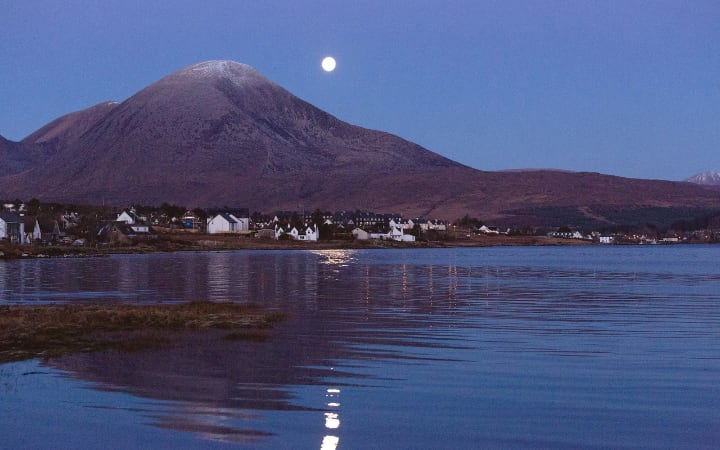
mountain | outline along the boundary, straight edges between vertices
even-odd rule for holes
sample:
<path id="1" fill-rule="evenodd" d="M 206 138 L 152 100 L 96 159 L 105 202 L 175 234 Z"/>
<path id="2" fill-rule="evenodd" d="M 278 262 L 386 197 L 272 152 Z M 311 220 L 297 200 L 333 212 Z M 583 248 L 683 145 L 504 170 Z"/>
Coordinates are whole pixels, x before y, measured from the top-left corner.
<path id="1" fill-rule="evenodd" d="M 706 172 L 700 173 L 688 178 L 684 181 L 700 185 L 707 186 L 720 186 L 720 173 L 712 171 L 708 171 Z"/>
<path id="2" fill-rule="evenodd" d="M 192 65 L 157 81 L 121 103 L 108 102 L 61 117 L 17 143 L 0 142 L 0 197 L 115 205 L 175 203 L 193 207 L 233 206 L 268 212 L 280 209 L 318 208 L 330 210 L 370 210 L 453 220 L 466 214 L 499 223 L 527 224 L 583 222 L 614 223 L 628 211 L 655 212 L 674 210 L 678 215 L 720 206 L 720 194 L 688 183 L 630 179 L 597 174 L 542 170 L 487 172 L 467 167 L 393 135 L 348 124 L 291 94 L 247 65 L 229 61 L 211 61 Z"/>

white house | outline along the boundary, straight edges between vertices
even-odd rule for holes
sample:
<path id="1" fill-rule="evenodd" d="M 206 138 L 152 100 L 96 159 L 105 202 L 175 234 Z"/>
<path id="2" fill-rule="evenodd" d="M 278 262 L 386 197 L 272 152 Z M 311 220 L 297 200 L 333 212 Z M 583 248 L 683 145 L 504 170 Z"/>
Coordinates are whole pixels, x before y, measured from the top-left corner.
<path id="1" fill-rule="evenodd" d="M 405 234 L 402 226 L 391 226 L 389 231 L 387 234 L 387 239 L 403 242 L 415 242 L 415 236 L 410 234 Z"/>
<path id="2" fill-rule="evenodd" d="M 6 239 L 12 242 L 19 243 L 25 243 L 26 238 L 25 233 L 24 220 L 22 217 L 15 213 L 0 211 L 0 239 Z"/>
<path id="3" fill-rule="evenodd" d="M 249 230 L 249 217 L 240 217 L 228 212 L 221 212 L 207 218 L 207 231 L 209 234 L 224 233 L 235 233 Z"/>
<path id="4" fill-rule="evenodd" d="M 299 231 L 296 227 L 292 227 L 288 226 L 283 228 L 276 225 L 275 232 L 275 239 L 279 239 L 283 235 L 288 235 L 290 239 L 305 241 L 319 241 L 319 230 L 316 225 L 310 226 L 308 225 L 303 231 Z"/>
<path id="5" fill-rule="evenodd" d="M 488 235 L 497 235 L 499 234 L 499 230 L 495 227 L 488 227 L 485 225 L 483 225 L 477 229 L 479 232 Z"/>
<path id="6" fill-rule="evenodd" d="M 397 224 L 394 226 L 390 226 L 388 232 L 374 232 L 368 233 L 359 228 L 355 228 L 352 232 L 356 239 L 363 240 L 369 239 L 392 240 L 402 242 L 415 242 L 415 236 L 410 234 L 405 234 L 402 226 Z"/>
<path id="7" fill-rule="evenodd" d="M 298 240 L 313 241 L 319 241 L 319 230 L 316 224 L 312 227 L 308 225 L 303 232 L 298 233 L 297 238 Z"/>
<path id="8" fill-rule="evenodd" d="M 362 240 L 369 240 L 371 237 L 369 233 L 364 230 L 360 228 L 354 228 L 351 232 L 355 239 Z"/>
<path id="9" fill-rule="evenodd" d="M 423 231 L 435 230 L 436 231 L 447 231 L 447 226 L 445 222 L 441 220 L 420 220 L 419 223 L 420 229 Z"/>
<path id="10" fill-rule="evenodd" d="M 131 214 L 127 211 L 123 210 L 122 213 L 119 214 L 116 219 L 117 222 L 123 222 L 129 225 L 131 225 L 135 223 L 135 215 Z"/>
<path id="11" fill-rule="evenodd" d="M 564 230 L 560 229 L 557 231 L 549 233 L 550 238 L 551 237 L 569 239 L 577 239 L 580 240 L 586 238 L 578 231 Z"/>
<path id="12" fill-rule="evenodd" d="M 147 216 L 138 214 L 137 210 L 133 206 L 128 210 L 124 210 L 117 216 L 116 221 L 119 222 L 123 222 L 129 225 L 132 225 L 136 223 L 143 223 L 147 222 Z"/>
<path id="13" fill-rule="evenodd" d="M 415 227 L 415 222 L 411 219 L 407 220 L 399 219 L 391 219 L 389 222 L 389 226 L 392 227 L 399 227 L 403 229 L 404 230 L 411 230 Z"/>
<path id="14" fill-rule="evenodd" d="M 612 244 L 614 241 L 614 237 L 612 236 L 600 236 L 599 239 L 599 243 L 604 244 Z"/>
<path id="15" fill-rule="evenodd" d="M 289 225 L 286 227 L 281 227 L 276 224 L 275 229 L 275 240 L 279 240 L 282 235 L 288 235 L 291 239 L 295 239 L 296 238 L 298 234 L 298 230 L 294 227 L 290 227 Z"/>

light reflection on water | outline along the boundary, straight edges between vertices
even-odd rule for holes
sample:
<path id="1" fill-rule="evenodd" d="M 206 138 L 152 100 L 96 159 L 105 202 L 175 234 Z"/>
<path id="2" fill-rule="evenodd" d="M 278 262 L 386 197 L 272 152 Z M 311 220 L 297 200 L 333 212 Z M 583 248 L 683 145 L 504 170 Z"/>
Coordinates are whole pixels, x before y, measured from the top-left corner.
<path id="1" fill-rule="evenodd" d="M 50 392 L 43 406 L 51 416 L 76 404 L 79 416 L 88 404 L 121 417 L 117 403 L 130 404 L 115 431 L 108 425 L 109 438 L 133 439 L 122 430 L 140 428 L 143 441 L 158 444 L 174 438 L 185 447 L 234 444 L 273 448 L 467 447 L 569 447 L 714 448 L 720 438 L 720 397 L 716 382 L 720 367 L 720 268 L 716 265 L 719 247 L 617 248 L 563 248 L 456 249 L 365 251 L 216 252 L 123 256 L 88 260 L 41 260 L 0 263 L 0 303 L 111 301 L 156 302 L 207 299 L 254 303 L 291 314 L 264 342 L 230 342 L 217 333 L 184 336 L 172 349 L 134 353 L 110 352 L 69 356 L 47 362 L 45 369 L 87 384 L 76 395 L 90 399 L 81 405 L 71 397 L 58 401 Z M 30 421 L 40 413 L 22 406 L 29 394 L 21 388 L 16 394 L 6 391 L 0 414 L 11 413 L 39 439 L 33 447 L 51 447 L 43 421 Z M 0 435 L 24 444 L 13 427 L 0 425 Z"/>

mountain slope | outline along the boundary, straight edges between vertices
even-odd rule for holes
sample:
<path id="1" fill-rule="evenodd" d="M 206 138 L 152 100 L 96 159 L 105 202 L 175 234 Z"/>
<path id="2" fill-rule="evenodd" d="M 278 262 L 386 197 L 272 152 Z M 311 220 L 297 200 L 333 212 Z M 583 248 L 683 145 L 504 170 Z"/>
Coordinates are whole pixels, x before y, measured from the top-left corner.
<path id="1" fill-rule="evenodd" d="M 0 135 L 0 177 L 21 173 L 43 163 L 42 162 L 47 158 L 54 153 L 54 149 L 51 145 L 41 144 L 36 145 L 22 142 L 11 142 Z"/>
<path id="2" fill-rule="evenodd" d="M 628 179 L 597 174 L 549 171 L 484 172 L 469 168 L 391 134 L 350 125 L 298 98 L 261 75 L 249 66 L 229 61 L 209 61 L 185 68 L 158 81 L 121 103 L 106 103 L 60 118 L 27 137 L 22 143 L 5 143 L 0 148 L 15 167 L 0 174 L 0 194 L 10 197 L 120 205 L 174 203 L 190 206 L 240 206 L 262 211 L 308 208 L 390 211 L 410 216 L 424 215 L 452 219 L 468 214 L 489 220 L 537 222 L 532 209 L 549 206 L 571 208 L 602 221 L 602 214 L 588 206 L 627 208 L 683 207 L 704 208 L 719 207 L 720 195 L 690 184 Z"/>
<path id="3" fill-rule="evenodd" d="M 399 170 L 456 167 L 460 165 L 394 136 L 349 125 L 299 99 L 264 78 L 249 66 L 225 61 L 211 61 L 186 68 L 155 83 L 124 102 L 109 109 L 85 131 L 86 121 L 77 121 L 75 128 L 64 126 L 68 120 L 59 119 L 28 137 L 24 142 L 37 143 L 52 140 L 56 146 L 66 149 L 50 161 L 34 170 L 33 196 L 72 198 L 79 201 L 97 201 L 100 196 L 110 201 L 227 203 L 250 202 L 256 196 L 266 198 L 268 189 L 277 191 L 276 201 L 293 196 L 308 197 L 323 183 L 313 182 L 332 172 L 344 171 L 391 175 Z M 60 184 L 55 174 L 59 171 L 66 175 Z M 351 178 L 360 183 L 365 175 Z M 259 181 L 265 182 L 266 186 L 257 186 Z"/>

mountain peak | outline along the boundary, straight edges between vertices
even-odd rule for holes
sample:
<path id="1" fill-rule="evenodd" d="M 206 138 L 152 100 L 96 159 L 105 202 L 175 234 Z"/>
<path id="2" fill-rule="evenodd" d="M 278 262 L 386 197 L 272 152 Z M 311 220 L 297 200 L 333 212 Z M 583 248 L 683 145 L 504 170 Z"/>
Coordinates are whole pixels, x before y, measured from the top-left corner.
<path id="1" fill-rule="evenodd" d="M 264 77 L 259 72 L 249 65 L 229 60 L 208 60 L 210 61 L 201 62 L 184 68 L 174 74 L 175 76 L 200 80 L 209 79 L 229 79 L 237 84 L 245 83 L 249 81 L 269 81 Z"/>
<path id="2" fill-rule="evenodd" d="M 693 176 L 684 180 L 684 181 L 701 185 L 710 186 L 720 186 L 720 173 L 713 171 L 708 171 Z"/>

